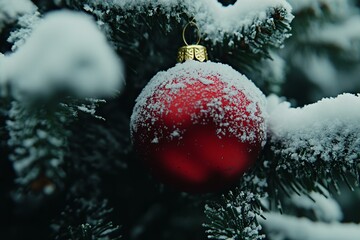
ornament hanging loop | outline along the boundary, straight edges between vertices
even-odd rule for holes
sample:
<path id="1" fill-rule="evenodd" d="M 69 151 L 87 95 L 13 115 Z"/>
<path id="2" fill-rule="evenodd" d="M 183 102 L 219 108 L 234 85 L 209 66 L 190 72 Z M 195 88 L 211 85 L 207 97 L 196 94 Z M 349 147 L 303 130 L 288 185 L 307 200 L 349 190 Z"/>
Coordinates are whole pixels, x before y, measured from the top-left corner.
<path id="1" fill-rule="evenodd" d="M 197 42 L 194 44 L 197 45 L 200 43 L 201 37 L 200 30 L 198 26 L 197 26 L 195 22 L 191 21 L 188 23 L 187 23 L 183 29 L 182 36 L 183 40 L 187 47 L 189 45 L 187 41 L 186 40 L 186 36 L 185 38 L 186 31 L 189 26 L 193 26 L 195 28 L 197 35 Z"/>
<path id="2" fill-rule="evenodd" d="M 201 36 L 199 27 L 197 26 L 195 22 L 191 20 L 191 21 L 186 24 L 183 29 L 182 33 L 182 37 L 185 44 L 185 46 L 182 46 L 178 51 L 177 61 L 180 62 L 184 62 L 188 60 L 196 60 L 202 62 L 208 60 L 207 50 L 204 46 L 200 45 L 199 44 L 201 40 Z M 185 34 L 187 29 L 190 26 L 194 27 L 197 34 L 197 40 L 195 44 L 191 44 L 190 46 L 186 40 Z"/>

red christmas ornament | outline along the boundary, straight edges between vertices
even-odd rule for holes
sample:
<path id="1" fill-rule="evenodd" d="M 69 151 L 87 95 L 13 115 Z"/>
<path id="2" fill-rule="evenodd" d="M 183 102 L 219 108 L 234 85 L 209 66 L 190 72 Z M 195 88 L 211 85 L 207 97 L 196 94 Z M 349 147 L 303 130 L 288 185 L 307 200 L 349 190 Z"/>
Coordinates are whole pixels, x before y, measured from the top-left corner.
<path id="1" fill-rule="evenodd" d="M 198 193 L 218 190 L 234 182 L 255 162 L 265 142 L 266 136 L 265 107 L 265 97 L 257 87 L 243 75 L 228 66 L 220 63 L 188 61 L 179 64 L 165 72 L 160 72 L 154 76 L 143 90 L 137 99 L 131 119 L 131 132 L 134 145 L 137 151 L 141 154 L 155 176 L 165 183 L 173 186 L 182 191 Z"/>

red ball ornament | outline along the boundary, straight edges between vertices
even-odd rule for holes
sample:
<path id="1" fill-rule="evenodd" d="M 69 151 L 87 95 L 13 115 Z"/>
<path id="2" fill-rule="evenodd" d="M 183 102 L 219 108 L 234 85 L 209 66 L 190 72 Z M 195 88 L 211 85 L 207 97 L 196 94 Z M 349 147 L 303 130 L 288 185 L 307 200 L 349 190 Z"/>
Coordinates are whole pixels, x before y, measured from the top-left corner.
<path id="1" fill-rule="evenodd" d="M 131 119 L 131 134 L 135 148 L 142 156 L 154 175 L 165 183 L 187 192 L 200 193 L 218 190 L 234 182 L 254 163 L 265 143 L 266 136 L 265 97 L 257 87 L 243 75 L 228 66 L 221 63 L 186 61 L 164 72 L 160 72 L 154 76 L 143 90 L 137 99 Z"/>

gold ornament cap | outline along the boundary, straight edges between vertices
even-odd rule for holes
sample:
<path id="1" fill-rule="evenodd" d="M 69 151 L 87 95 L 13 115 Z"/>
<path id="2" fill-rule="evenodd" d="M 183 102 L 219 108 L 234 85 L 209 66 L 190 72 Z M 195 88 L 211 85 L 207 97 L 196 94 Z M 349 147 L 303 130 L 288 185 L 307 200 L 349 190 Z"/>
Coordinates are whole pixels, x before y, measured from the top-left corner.
<path id="1" fill-rule="evenodd" d="M 202 62 L 208 60 L 208 56 L 207 51 L 205 46 L 199 45 L 201 38 L 199 29 L 195 22 L 191 21 L 190 22 L 186 24 L 183 30 L 182 35 L 183 40 L 186 45 L 181 47 L 178 51 L 177 62 L 184 62 L 188 60 L 196 60 Z M 185 35 L 186 30 L 190 25 L 195 27 L 197 34 L 197 38 L 198 36 L 197 42 L 194 44 L 189 45 L 186 40 Z"/>

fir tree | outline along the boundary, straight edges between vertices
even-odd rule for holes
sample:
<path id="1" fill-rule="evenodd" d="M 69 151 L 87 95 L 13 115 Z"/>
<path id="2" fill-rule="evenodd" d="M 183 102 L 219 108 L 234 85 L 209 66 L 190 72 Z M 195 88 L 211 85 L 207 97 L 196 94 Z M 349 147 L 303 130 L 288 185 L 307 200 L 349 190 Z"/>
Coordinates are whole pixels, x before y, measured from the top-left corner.
<path id="1" fill-rule="evenodd" d="M 345 240 L 360 239 L 359 215 L 355 203 L 359 201 L 360 113 L 359 83 L 360 49 L 360 1 L 350 0 L 115 0 L 108 1 L 86 0 L 0 0 L 0 196 L 0 239 L 180 239 L 194 239 Z M 266 95 L 266 142 L 255 163 L 233 183 L 216 192 L 201 194 L 184 193 L 153 177 L 137 152 L 132 140 L 130 122 L 136 99 L 153 76 L 176 65 L 176 53 L 183 44 L 182 33 L 185 24 L 195 22 L 201 33 L 201 44 L 207 47 L 210 61 L 227 64 L 251 80 Z M 186 38 L 193 40 L 191 29 Z"/>

